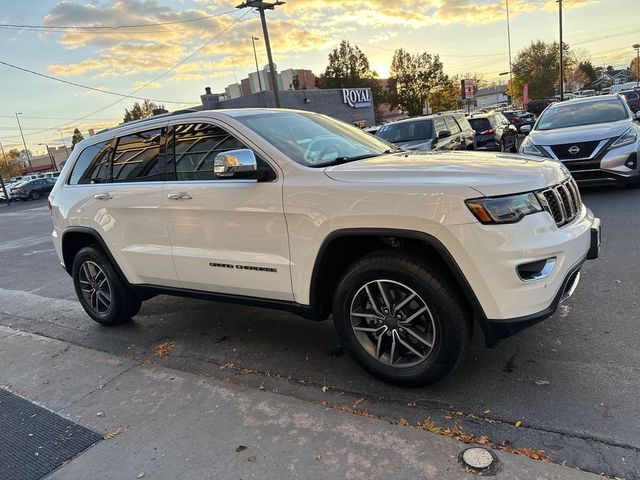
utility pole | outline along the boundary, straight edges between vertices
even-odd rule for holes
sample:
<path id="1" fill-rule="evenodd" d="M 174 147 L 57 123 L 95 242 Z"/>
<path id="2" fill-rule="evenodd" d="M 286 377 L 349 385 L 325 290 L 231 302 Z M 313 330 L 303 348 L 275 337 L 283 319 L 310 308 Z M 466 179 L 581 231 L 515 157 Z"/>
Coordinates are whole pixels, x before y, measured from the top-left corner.
<path id="1" fill-rule="evenodd" d="M 509 66 L 509 89 L 510 93 L 509 98 L 510 106 L 513 102 L 513 93 L 512 88 L 513 90 L 512 65 L 511 40 L 510 35 L 510 31 L 509 8 L 509 0 L 506 0 L 506 16 L 507 22 L 508 44 Z"/>
<path id="2" fill-rule="evenodd" d="M 2 179 L 2 175 L 0 172 L 0 185 L 4 194 L 6 205 L 10 205 L 11 200 L 6 189 L 3 178 Z M 3 147 L 1 143 L 0 144 L 0 150 L 7 166 L 7 170 L 9 175 L 9 177 L 11 177 L 11 173 L 7 157 L 5 155 Z"/>
<path id="3" fill-rule="evenodd" d="M 52 167 L 54 171 L 58 171 L 57 166 L 55 162 L 55 158 L 50 149 L 49 145 L 45 143 L 38 143 L 38 145 L 46 147 L 47 151 L 50 161 Z"/>
<path id="4" fill-rule="evenodd" d="M 562 9 L 562 4 L 563 0 L 557 0 L 559 7 L 559 56 L 560 78 L 560 101 L 564 101 L 564 75 L 563 52 L 563 32 Z"/>
<path id="5" fill-rule="evenodd" d="M 637 56 L 636 59 L 636 88 L 640 88 L 640 43 L 638 44 L 634 44 L 633 47 L 636 51 Z"/>
<path id="6" fill-rule="evenodd" d="M 276 108 L 280 108 L 280 102 L 277 81 L 277 77 L 275 69 L 275 65 L 273 61 L 268 31 L 265 14 L 265 10 L 275 10 L 275 7 L 285 4 L 286 2 L 278 0 L 272 3 L 267 2 L 260 0 L 245 0 L 245 2 L 236 6 L 236 8 L 254 8 L 259 12 L 261 20 L 264 39 L 268 58 L 271 81 L 273 85 L 275 104 Z"/>
<path id="7" fill-rule="evenodd" d="M 29 166 L 30 170 L 32 167 L 32 165 L 28 149 L 26 143 L 21 126 L 18 115 L 22 114 L 22 112 L 15 112 L 16 119 L 18 124 L 23 143 Z"/>
<path id="8" fill-rule="evenodd" d="M 59 130 L 59 131 L 63 145 L 64 146 L 67 157 L 67 158 L 69 157 L 69 153 L 67 148 L 66 143 L 64 139 L 63 134 L 61 130 Z"/>
<path id="9" fill-rule="evenodd" d="M 256 71 L 258 78 L 259 87 L 259 91 L 262 92 L 262 88 L 260 75 L 258 63 L 256 50 L 255 43 L 256 40 L 259 40 L 259 38 L 252 35 L 251 39 L 252 39 L 255 63 L 256 67 Z"/>

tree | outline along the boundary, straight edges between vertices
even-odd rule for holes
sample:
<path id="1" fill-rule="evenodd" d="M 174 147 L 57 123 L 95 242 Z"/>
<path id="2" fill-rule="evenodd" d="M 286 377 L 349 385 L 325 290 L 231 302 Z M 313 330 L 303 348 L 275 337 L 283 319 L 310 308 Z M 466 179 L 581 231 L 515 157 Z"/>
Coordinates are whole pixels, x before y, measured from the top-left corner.
<path id="1" fill-rule="evenodd" d="M 595 81 L 599 76 L 599 74 L 593 66 L 590 61 L 587 60 L 579 63 L 578 67 L 584 74 L 590 82 Z"/>
<path id="2" fill-rule="evenodd" d="M 78 128 L 75 128 L 73 132 L 71 149 L 73 150 L 76 144 L 83 140 L 84 138 L 82 134 L 79 130 Z"/>
<path id="3" fill-rule="evenodd" d="M 159 106 L 152 102 L 148 100 L 144 100 L 141 104 L 136 101 L 133 105 L 131 109 L 125 109 L 125 114 L 123 120 L 124 123 L 148 117 L 153 115 L 153 110 L 165 107 L 162 105 Z"/>
<path id="4" fill-rule="evenodd" d="M 630 72 L 631 70 L 631 75 L 630 79 L 633 80 L 637 80 L 638 78 L 638 66 L 637 57 L 632 60 L 632 61 L 629 67 Z"/>
<path id="5" fill-rule="evenodd" d="M 292 84 L 292 88 L 295 90 L 299 90 L 300 88 L 300 80 L 298 75 L 297 74 L 293 76 Z"/>
<path id="6" fill-rule="evenodd" d="M 19 175 L 21 171 L 20 165 L 18 161 L 20 157 L 20 152 L 16 149 L 10 149 L 5 155 L 0 158 L 0 174 L 4 177 L 9 177 Z"/>
<path id="7" fill-rule="evenodd" d="M 396 49 L 393 56 L 388 84 L 388 91 L 389 103 L 403 109 L 410 115 L 420 115 L 423 111 L 424 101 L 428 99 L 431 91 L 438 87 L 445 86 L 449 80 L 444 71 L 438 55 L 433 55 L 426 53 L 411 54 L 403 49 Z"/>
<path id="8" fill-rule="evenodd" d="M 565 73 L 565 89 L 568 91 L 573 91 L 582 89 L 583 87 L 592 82 L 589 78 L 579 66 Z"/>
<path id="9" fill-rule="evenodd" d="M 438 113 L 444 111 L 457 109 L 461 98 L 461 93 L 460 78 L 456 76 L 447 81 L 443 84 L 431 90 L 428 97 L 431 110 L 432 113 Z"/>
<path id="10" fill-rule="evenodd" d="M 370 65 L 367 57 L 357 46 L 353 46 L 347 41 L 343 40 L 338 47 L 334 48 L 329 54 L 328 59 L 328 64 L 324 72 L 318 78 L 316 82 L 316 86 L 321 89 L 332 88 L 370 88 L 373 95 L 376 118 L 376 122 L 380 122 L 382 117 L 379 107 L 381 103 L 385 103 L 385 96 L 380 84 L 377 73 L 370 69 Z"/>
<path id="11" fill-rule="evenodd" d="M 527 82 L 529 86 L 529 99 L 536 99 L 553 97 L 559 89 L 559 46 L 557 42 L 534 41 L 527 47 L 518 53 L 512 65 L 513 83 L 509 89 L 509 94 L 516 99 L 522 98 L 522 86 Z M 563 46 L 563 60 L 565 72 L 572 71 L 575 65 L 574 57 L 566 42 Z"/>

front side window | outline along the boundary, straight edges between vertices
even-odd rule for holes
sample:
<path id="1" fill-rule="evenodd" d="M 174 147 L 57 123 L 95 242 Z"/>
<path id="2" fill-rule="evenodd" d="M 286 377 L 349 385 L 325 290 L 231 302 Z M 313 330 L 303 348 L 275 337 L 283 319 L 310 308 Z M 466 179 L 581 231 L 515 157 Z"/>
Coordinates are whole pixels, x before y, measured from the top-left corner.
<path id="1" fill-rule="evenodd" d="M 550 130 L 585 125 L 613 122 L 628 119 L 627 110 L 621 101 L 617 99 L 610 100 L 600 100 L 578 103 L 574 103 L 570 102 L 564 105 L 558 106 L 551 106 L 544 111 L 537 123 L 536 130 Z"/>
<path id="2" fill-rule="evenodd" d="M 110 163 L 112 150 L 110 149 L 111 139 L 85 148 L 80 154 L 74 166 L 68 182 L 70 185 L 81 184 L 106 183 L 110 182 L 111 171 L 110 170 Z"/>
<path id="3" fill-rule="evenodd" d="M 117 144 L 113 162 L 113 183 L 123 182 L 165 181 L 164 144 L 166 129 L 159 128 L 132 134 L 119 138 Z"/>
<path id="4" fill-rule="evenodd" d="M 271 112 L 259 114 L 236 116 L 236 120 L 248 127 L 294 161 L 305 166 L 318 167 L 381 155 L 386 152 L 395 150 L 393 146 L 368 133 L 347 124 L 319 114 L 296 112 L 287 112 L 277 113 Z M 383 132 L 380 137 L 385 138 Z"/>

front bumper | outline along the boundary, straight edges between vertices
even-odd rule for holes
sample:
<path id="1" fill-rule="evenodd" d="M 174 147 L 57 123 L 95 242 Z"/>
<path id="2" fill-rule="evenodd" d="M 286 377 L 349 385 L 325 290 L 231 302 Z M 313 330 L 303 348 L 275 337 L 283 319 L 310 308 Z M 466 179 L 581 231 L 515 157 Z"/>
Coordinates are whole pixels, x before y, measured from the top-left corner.
<path id="1" fill-rule="evenodd" d="M 506 333 L 515 332 L 544 319 L 554 313 L 559 303 L 567 293 L 572 293 L 578 278 L 576 273 L 587 258 L 595 258 L 599 250 L 594 244 L 600 238 L 591 232 L 599 227 L 599 220 L 583 205 L 580 214 L 570 223 L 558 228 L 548 213 L 543 212 L 527 216 L 516 224 L 502 225 L 488 225 L 472 224 L 449 226 L 437 234 L 444 245 L 451 246 L 450 251 L 479 304 L 480 312 L 475 312 L 484 330 L 488 340 L 504 337 Z M 554 262 L 553 270 L 546 276 L 527 281 L 522 279 L 517 272 L 520 265 L 552 258 Z"/>

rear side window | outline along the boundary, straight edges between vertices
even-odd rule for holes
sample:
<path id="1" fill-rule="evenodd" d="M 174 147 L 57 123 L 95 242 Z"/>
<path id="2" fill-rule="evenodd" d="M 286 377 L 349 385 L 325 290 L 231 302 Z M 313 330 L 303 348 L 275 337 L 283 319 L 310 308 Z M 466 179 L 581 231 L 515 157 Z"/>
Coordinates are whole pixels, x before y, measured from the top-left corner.
<path id="1" fill-rule="evenodd" d="M 111 140 L 86 147 L 80 154 L 74 166 L 68 183 L 71 185 L 79 184 L 106 183 L 110 182 L 110 156 L 111 150 L 110 148 Z"/>
<path id="2" fill-rule="evenodd" d="M 443 118 L 435 118 L 434 121 L 434 125 L 436 134 L 440 133 L 442 131 L 448 130 L 448 127 L 447 127 Z"/>
<path id="3" fill-rule="evenodd" d="M 113 183 L 121 182 L 164 181 L 165 177 L 164 144 L 165 144 L 166 128 L 139 132 L 119 138 L 113 161 Z"/>

